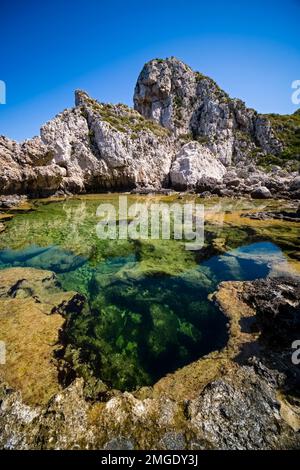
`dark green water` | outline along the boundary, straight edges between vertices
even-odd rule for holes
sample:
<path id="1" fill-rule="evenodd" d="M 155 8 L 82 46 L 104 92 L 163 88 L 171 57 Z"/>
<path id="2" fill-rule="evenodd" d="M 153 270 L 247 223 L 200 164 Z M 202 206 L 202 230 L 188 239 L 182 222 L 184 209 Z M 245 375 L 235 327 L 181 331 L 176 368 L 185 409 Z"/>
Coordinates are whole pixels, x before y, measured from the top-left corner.
<path id="1" fill-rule="evenodd" d="M 101 199 L 92 200 L 75 200 L 38 206 L 36 211 L 18 215 L 8 223 L 7 229 L 0 237 L 0 268 L 23 266 L 52 270 L 56 273 L 64 289 L 79 291 L 87 297 L 89 307 L 80 315 L 75 315 L 69 319 L 67 334 L 68 340 L 79 353 L 80 361 L 88 365 L 93 374 L 109 385 L 123 390 L 153 383 L 166 374 L 212 351 L 223 347 L 227 340 L 226 319 L 218 309 L 206 298 L 222 280 L 250 280 L 268 275 L 275 265 L 286 262 L 284 254 L 274 241 L 260 239 L 247 229 L 222 227 L 211 224 L 207 227 L 207 238 L 225 236 L 228 248 L 227 253 L 206 255 L 202 260 L 198 253 L 185 251 L 182 241 L 98 240 L 95 231 L 96 220 L 95 213 Z M 209 254 L 210 241 L 205 244 Z M 112 195 L 110 201 L 116 201 Z"/>

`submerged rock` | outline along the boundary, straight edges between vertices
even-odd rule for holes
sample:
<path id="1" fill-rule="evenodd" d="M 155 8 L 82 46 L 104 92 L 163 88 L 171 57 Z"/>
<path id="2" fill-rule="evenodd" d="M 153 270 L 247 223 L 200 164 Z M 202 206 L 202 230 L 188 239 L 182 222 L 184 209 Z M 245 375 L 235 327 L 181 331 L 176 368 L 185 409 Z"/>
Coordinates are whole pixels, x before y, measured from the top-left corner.
<path id="1" fill-rule="evenodd" d="M 6 346 L 6 363 L 0 366 L 0 379 L 11 387 L 21 392 L 23 398 L 29 403 L 39 404 L 45 403 L 56 393 L 61 389 L 58 368 L 54 353 L 63 347 L 59 345 L 60 333 L 65 321 L 63 317 L 67 312 L 81 310 L 83 303 L 83 297 L 73 292 L 64 292 L 60 290 L 54 274 L 49 271 L 43 271 L 30 268 L 13 268 L 0 271 L 0 337 Z"/>
<path id="2" fill-rule="evenodd" d="M 209 149 L 197 142 L 191 142 L 184 145 L 172 164 L 170 171 L 170 179 L 173 187 L 178 190 L 184 190 L 199 187 L 201 180 L 201 185 L 206 185 L 206 178 L 211 185 L 211 180 L 213 180 L 216 186 L 222 179 L 226 171 L 224 166 L 214 155 Z"/>
<path id="3" fill-rule="evenodd" d="M 287 211 L 285 210 L 273 212 L 274 211 L 253 212 L 242 214 L 241 217 L 244 217 L 256 220 L 272 220 L 272 219 L 298 223 L 300 222 L 300 213 L 299 208 L 295 211 Z"/>

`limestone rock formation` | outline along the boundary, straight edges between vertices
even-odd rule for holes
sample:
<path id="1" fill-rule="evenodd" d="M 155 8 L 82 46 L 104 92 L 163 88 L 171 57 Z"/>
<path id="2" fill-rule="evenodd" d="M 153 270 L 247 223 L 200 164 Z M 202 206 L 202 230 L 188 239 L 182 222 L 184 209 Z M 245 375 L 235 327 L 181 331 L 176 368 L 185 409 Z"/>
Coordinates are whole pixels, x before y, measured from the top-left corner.
<path id="1" fill-rule="evenodd" d="M 75 107 L 64 111 L 42 126 L 40 136 L 19 144 L 5 137 L 0 137 L 0 195 L 26 194 L 31 197 L 42 197 L 57 193 L 100 192 L 110 190 L 159 190 L 163 188 L 194 188 L 200 192 L 207 187 L 221 195 L 249 194 L 264 185 L 272 196 L 298 198 L 299 194 L 296 183 L 291 184 L 291 180 L 297 177 L 296 169 L 300 159 L 298 136 L 300 116 L 298 112 L 290 116 L 260 115 L 255 111 L 246 107 L 241 100 L 230 98 L 212 79 L 194 71 L 176 58 L 152 60 L 145 65 L 137 81 L 134 96 L 134 109 L 121 104 L 116 105 L 99 103 L 80 90 L 75 93 Z M 228 186 L 224 166 L 228 172 L 244 173 L 239 185 Z M 268 167 L 275 163 L 272 175 L 258 168 L 260 166 Z M 247 181 L 252 178 L 253 172 L 260 177 L 257 182 Z M 278 165 L 284 166 L 287 170 L 281 170 Z M 212 181 L 207 185 L 209 177 Z"/>
<path id="2" fill-rule="evenodd" d="M 173 131 L 177 136 L 188 135 L 195 139 L 201 138 L 223 164 L 228 164 L 245 159 L 260 146 L 263 152 L 278 154 L 282 148 L 280 140 L 276 138 L 268 119 L 260 116 L 256 111 L 247 108 L 241 100 L 230 98 L 212 79 L 194 71 L 184 63 L 173 57 L 165 60 L 152 60 L 145 65 L 137 81 L 134 96 L 134 106 L 142 115 L 157 122 Z"/>
<path id="3" fill-rule="evenodd" d="M 0 194 L 27 194 L 33 196 L 46 196 L 55 192 L 59 187 L 66 173 L 64 169 L 52 163 L 52 155 L 50 150 L 44 145 L 39 137 L 33 139 L 20 144 L 0 136 Z"/>
<path id="4" fill-rule="evenodd" d="M 57 280 L 53 272 L 31 268 L 13 268 L 0 271 L 0 338 L 6 345 L 6 363 L 1 365 L 0 372 L 0 381 L 5 382 L 11 387 L 21 391 L 24 399 L 31 403 L 46 403 L 56 393 L 61 389 L 58 377 L 57 363 L 54 356 L 54 352 L 62 347 L 59 343 L 59 335 L 65 321 L 63 317 L 67 312 L 79 310 L 83 304 L 83 296 L 74 292 L 62 292 L 59 288 Z"/>
<path id="5" fill-rule="evenodd" d="M 53 162 L 66 170 L 66 177 L 63 182 L 63 186 L 68 190 L 75 192 L 86 190 L 130 189 L 136 187 L 145 187 L 159 188 L 163 185 L 168 185 L 168 178 L 169 170 L 174 151 L 173 140 L 165 129 L 145 119 L 138 113 L 124 105 L 112 105 L 99 103 L 89 97 L 85 92 L 76 91 L 76 107 L 65 111 L 43 126 L 41 130 L 41 136 L 43 141 L 53 153 Z"/>

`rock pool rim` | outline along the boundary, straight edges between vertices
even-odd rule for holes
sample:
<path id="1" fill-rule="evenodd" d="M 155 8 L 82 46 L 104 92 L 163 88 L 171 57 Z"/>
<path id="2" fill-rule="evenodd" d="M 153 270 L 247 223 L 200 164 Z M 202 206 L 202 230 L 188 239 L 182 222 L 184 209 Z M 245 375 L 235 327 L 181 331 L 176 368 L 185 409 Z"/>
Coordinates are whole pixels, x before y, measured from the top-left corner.
<path id="1" fill-rule="evenodd" d="M 24 222 L 26 219 L 26 223 L 28 226 L 28 216 L 31 221 L 29 225 L 32 223 L 32 219 L 33 221 L 36 213 L 37 216 L 39 211 L 35 212 L 35 211 L 28 214 L 24 215 L 22 215 L 20 213 L 20 220 L 24 219 Z M 81 200 L 81 198 L 76 198 L 76 200 L 72 202 L 71 206 L 73 207 L 75 205 L 76 207 L 78 203 L 79 204 Z M 61 204 L 57 204 L 50 208 L 52 209 L 53 208 L 54 210 L 55 215 L 56 213 L 57 208 L 60 208 L 61 211 L 62 206 Z M 47 213 L 47 218 L 49 215 L 49 209 L 42 204 L 43 211 L 41 211 Z M 222 247 L 218 242 L 218 248 L 222 249 Z M 164 378 L 166 374 L 162 374 L 160 378 Z M 188 361 L 186 364 L 192 364 L 193 362 Z M 173 251 L 172 253 L 172 257 L 173 259 L 175 254 Z M 115 197 L 112 195 L 106 195 L 109 197 Z M 27 238 L 25 237 L 28 244 L 29 237 Z M 260 203 L 255 202 L 257 203 L 254 204 L 255 206 Z M 168 373 L 172 372 L 170 370 L 166 372 Z M 123 388 L 128 390 L 130 388 L 124 387 L 126 388 Z M 51 255 L 51 259 L 53 259 L 53 255 Z M 114 387 L 117 388 L 121 389 L 121 387 Z M 98 194 L 97 196 L 97 200 L 99 198 Z M 58 226 L 60 223 L 58 219 L 58 221 Z M 151 384 L 155 383 L 153 384 L 157 383 L 155 381 Z M 17 219 L 19 220 L 19 218 L 17 215 Z M 178 368 L 173 369 L 176 371 L 177 369 Z M 68 207 L 69 203 L 69 201 L 67 205 Z M 243 222 L 243 224 L 245 220 L 244 218 Z M 176 265 L 173 266 L 176 268 Z M 271 202 L 267 203 L 270 204 Z M 246 201 L 243 202 L 246 203 Z M 155 269 L 157 269 L 156 266 Z M 70 288 L 66 289 L 69 290 L 69 289 Z M 199 356 L 200 355 L 196 356 L 199 357 Z M 159 379 L 158 379 L 159 381 L 161 380 Z M 229 214 L 230 216 L 230 211 Z M 26 231 L 25 234 L 26 236 Z M 228 278 L 231 279 L 233 278 Z"/>

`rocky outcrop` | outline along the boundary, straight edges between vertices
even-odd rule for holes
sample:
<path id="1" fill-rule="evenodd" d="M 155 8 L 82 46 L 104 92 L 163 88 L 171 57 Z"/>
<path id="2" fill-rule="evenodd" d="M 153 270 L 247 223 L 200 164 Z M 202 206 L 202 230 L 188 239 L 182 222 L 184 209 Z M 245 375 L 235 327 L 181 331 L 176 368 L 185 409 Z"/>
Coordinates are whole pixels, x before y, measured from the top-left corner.
<path id="1" fill-rule="evenodd" d="M 194 71 L 184 63 L 174 58 L 164 60 L 155 59 L 145 65 L 137 81 L 134 96 L 134 109 L 121 104 L 115 105 L 99 103 L 80 90 L 75 93 L 75 107 L 64 111 L 41 127 L 41 136 L 20 144 L 0 136 L 0 194 L 25 194 L 31 197 L 41 197 L 59 193 L 98 192 L 112 190 L 159 190 L 170 187 L 214 192 L 222 196 L 229 196 L 254 193 L 265 197 L 265 187 L 272 197 L 284 197 L 299 198 L 299 189 L 296 182 L 290 183 L 298 174 L 292 170 L 297 163 L 297 132 L 300 114 L 295 113 L 290 120 L 273 115 L 260 115 L 255 111 L 246 107 L 242 101 L 230 98 L 212 79 Z M 285 163 L 291 165 L 283 177 L 280 169 L 270 174 L 258 169 L 258 165 L 268 166 L 274 161 L 281 163 L 281 154 Z M 233 185 L 224 168 L 231 174 L 234 170 L 241 183 Z M 259 179 L 253 183 L 253 175 Z"/>
<path id="2" fill-rule="evenodd" d="M 299 223 L 300 221 L 300 209 L 299 207 L 294 211 L 290 210 L 286 211 L 284 210 L 272 212 L 270 211 L 257 212 L 249 213 L 242 214 L 242 217 L 245 217 L 256 220 L 272 220 L 272 219 L 285 221 Z"/>
<path id="3" fill-rule="evenodd" d="M 227 165 L 242 160 L 246 160 L 255 151 L 260 151 L 277 155 L 283 147 L 279 139 L 277 139 L 267 118 L 259 116 L 253 109 L 248 109 L 242 101 L 237 99 L 231 99 L 212 79 L 194 71 L 184 63 L 173 57 L 165 60 L 152 60 L 145 65 L 137 81 L 134 96 L 134 106 L 142 115 L 159 123 L 163 126 L 173 131 L 177 136 L 188 135 L 195 139 L 200 138 L 222 163 Z"/>
<path id="4" fill-rule="evenodd" d="M 0 190 L 1 194 L 26 194 L 30 196 L 46 196 L 55 192 L 60 186 L 66 173 L 64 169 L 55 164 L 51 163 L 52 159 L 52 155 L 50 151 L 42 142 L 40 138 L 36 138 L 26 142 L 19 144 L 4 137 L 0 137 Z"/>
<path id="5" fill-rule="evenodd" d="M 299 279 L 271 279 L 255 281 L 248 287 L 245 296 L 246 300 L 255 308 L 257 318 L 264 338 L 276 345 L 282 348 L 290 348 L 293 341 L 299 339 L 300 335 L 300 288 Z M 299 376 L 299 385 L 300 383 L 300 374 Z"/>
<path id="6" fill-rule="evenodd" d="M 83 182 L 86 189 L 114 189 L 121 188 L 125 189 L 144 186 L 159 188 L 164 184 L 168 185 L 168 175 L 171 162 L 174 152 L 174 145 L 166 130 L 155 124 L 147 121 L 135 111 L 124 105 L 111 105 L 99 103 L 89 97 L 86 93 L 76 91 L 76 108 L 71 111 L 67 111 L 43 127 L 41 133 L 43 141 L 50 147 L 54 141 L 54 160 L 58 164 L 66 167 L 70 176 L 74 178 L 79 177 Z"/>

